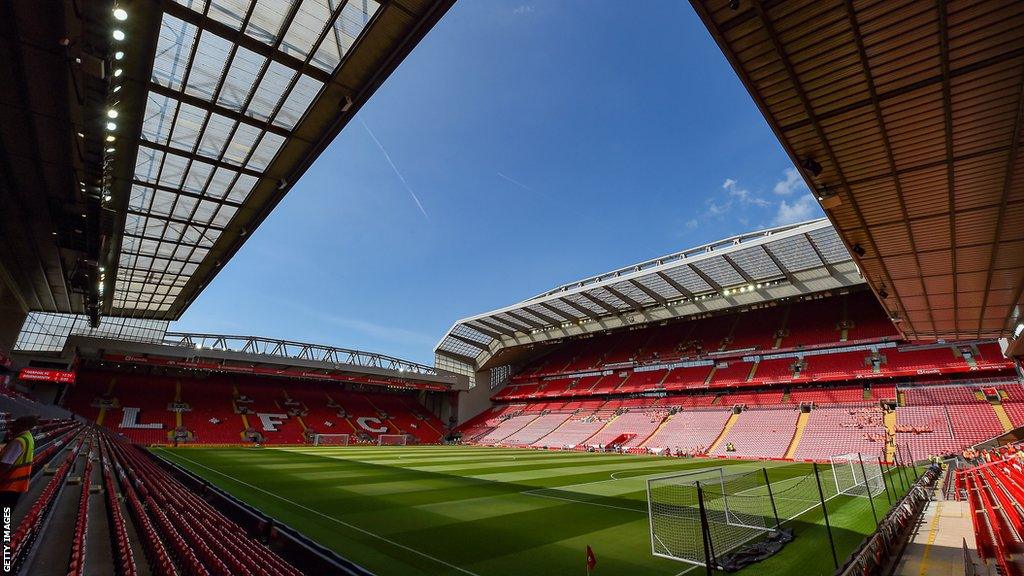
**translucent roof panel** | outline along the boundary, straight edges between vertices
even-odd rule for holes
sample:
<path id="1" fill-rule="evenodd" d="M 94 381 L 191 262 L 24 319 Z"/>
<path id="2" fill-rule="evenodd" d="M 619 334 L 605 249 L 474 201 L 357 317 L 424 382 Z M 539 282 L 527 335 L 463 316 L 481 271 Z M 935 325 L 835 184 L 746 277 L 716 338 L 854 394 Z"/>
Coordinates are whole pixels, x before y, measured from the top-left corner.
<path id="1" fill-rule="evenodd" d="M 611 288 L 640 304 L 645 306 L 655 303 L 654 299 L 635 285 L 629 282 L 624 281 L 610 285 Z"/>
<path id="2" fill-rule="evenodd" d="M 131 310 L 167 310 L 239 212 L 324 87 L 324 80 L 336 71 L 381 6 L 374 0 L 175 0 L 194 14 L 179 9 L 162 15 L 129 200 L 114 290 L 114 309 Z M 227 34 L 224 26 L 245 36 Z"/>
<path id="3" fill-rule="evenodd" d="M 680 266 L 663 272 L 677 284 L 694 294 L 699 294 L 713 291 L 712 287 L 697 274 L 687 266 Z"/>
<path id="4" fill-rule="evenodd" d="M 781 277 L 783 273 L 773 261 L 768 257 L 763 248 L 759 247 L 753 247 L 735 252 L 729 255 L 730 259 L 750 277 L 754 280 L 762 280 Z"/>
<path id="5" fill-rule="evenodd" d="M 798 271 L 817 267 L 822 265 L 822 261 L 817 255 L 804 234 L 783 239 L 773 242 L 769 248 L 789 271 Z"/>
<path id="6" fill-rule="evenodd" d="M 707 276 L 718 285 L 724 287 L 742 284 L 746 281 L 729 262 L 722 258 L 714 258 L 702 261 L 696 264 L 696 268 Z"/>
<path id="7" fill-rule="evenodd" d="M 683 295 L 673 287 L 663 278 L 660 275 L 654 274 L 642 278 L 637 281 L 649 289 L 668 300 L 676 299 Z"/>
<path id="8" fill-rule="evenodd" d="M 808 235 L 811 240 L 824 259 L 831 264 L 835 264 L 849 259 L 849 254 L 838 234 L 834 228 L 828 228 L 809 233 Z"/>

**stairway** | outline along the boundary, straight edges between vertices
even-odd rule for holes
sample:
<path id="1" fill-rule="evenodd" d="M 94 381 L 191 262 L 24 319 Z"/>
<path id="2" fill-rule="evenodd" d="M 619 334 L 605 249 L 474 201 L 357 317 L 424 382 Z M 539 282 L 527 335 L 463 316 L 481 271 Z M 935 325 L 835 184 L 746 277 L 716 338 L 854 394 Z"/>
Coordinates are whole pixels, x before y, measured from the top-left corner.
<path id="1" fill-rule="evenodd" d="M 887 410 L 883 416 L 883 422 L 886 432 L 885 455 L 887 463 L 894 461 L 894 456 L 896 449 L 896 420 L 897 414 L 895 410 Z"/>
<path id="2" fill-rule="evenodd" d="M 599 434 L 606 428 L 614 421 L 618 418 L 618 415 L 614 415 L 605 421 L 604 425 L 599 428 L 595 433 L 591 435 L 585 440 L 579 443 L 582 445 L 588 445 L 589 441 L 593 438 Z"/>
<path id="3" fill-rule="evenodd" d="M 997 402 L 993 402 L 991 405 L 1003 428 L 1004 432 L 1008 432 L 1014 429 L 1014 425 L 1013 424 L 1001 403 Z"/>
<path id="4" fill-rule="evenodd" d="M 175 379 L 175 392 L 174 403 L 181 403 L 181 383 L 179 379 Z M 176 428 L 181 428 L 183 424 L 183 418 L 181 410 L 176 410 L 175 413 Z"/>
<path id="5" fill-rule="evenodd" d="M 709 446 L 705 452 L 707 455 L 715 451 L 715 450 L 738 420 L 740 415 L 740 413 L 733 412 L 730 416 L 720 433 L 713 443 Z"/>
<path id="6" fill-rule="evenodd" d="M 116 377 L 112 377 L 107 389 L 106 394 L 107 398 L 112 398 L 117 379 Z M 105 418 L 106 411 L 106 407 L 102 406 L 99 411 L 96 421 L 96 425 L 102 425 Z"/>
<path id="7" fill-rule="evenodd" d="M 710 371 L 706 377 L 704 383 L 704 387 L 709 387 L 710 383 L 714 376 L 717 369 L 717 365 L 713 365 Z"/>
<path id="8" fill-rule="evenodd" d="M 636 446 L 642 448 L 646 447 L 646 443 L 657 434 L 660 430 L 666 426 L 673 416 L 671 415 L 664 417 L 660 424 L 645 439 Z"/>
<path id="9" fill-rule="evenodd" d="M 753 380 L 755 376 L 760 362 L 760 357 L 754 361 L 748 374 L 746 381 L 749 382 Z"/>
<path id="10" fill-rule="evenodd" d="M 797 449 L 809 419 L 810 412 L 801 412 L 797 420 L 795 432 L 789 447 L 784 455 L 784 458 L 792 459 Z"/>

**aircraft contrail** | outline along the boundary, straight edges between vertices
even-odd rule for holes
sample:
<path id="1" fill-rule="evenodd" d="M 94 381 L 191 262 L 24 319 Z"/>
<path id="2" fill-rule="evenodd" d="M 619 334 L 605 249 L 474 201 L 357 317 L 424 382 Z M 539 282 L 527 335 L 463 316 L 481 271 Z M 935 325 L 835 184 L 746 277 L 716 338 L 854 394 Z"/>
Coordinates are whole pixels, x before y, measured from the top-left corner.
<path id="1" fill-rule="evenodd" d="M 502 178 L 522 188 L 532 192 L 533 190 L 532 188 L 504 174 L 500 172 L 497 172 L 497 175 Z"/>
<path id="2" fill-rule="evenodd" d="M 425 218 L 430 222 L 430 218 L 419 199 L 395 164 L 387 151 L 365 122 L 360 115 L 358 118 L 363 127 L 380 150 L 398 178 L 402 183 Z"/>

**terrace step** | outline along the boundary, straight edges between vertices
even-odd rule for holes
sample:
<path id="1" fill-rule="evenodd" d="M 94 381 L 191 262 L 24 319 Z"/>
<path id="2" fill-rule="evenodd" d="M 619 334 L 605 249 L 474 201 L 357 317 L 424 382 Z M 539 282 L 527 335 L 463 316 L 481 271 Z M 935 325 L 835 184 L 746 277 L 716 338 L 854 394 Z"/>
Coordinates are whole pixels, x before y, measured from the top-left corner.
<path id="1" fill-rule="evenodd" d="M 890 462 L 894 461 L 894 457 L 896 449 L 896 445 L 895 441 L 896 435 L 896 426 L 897 414 L 895 410 L 888 410 L 883 415 L 883 423 L 886 433 L 886 439 L 885 450 L 886 460 Z"/>
<path id="2" fill-rule="evenodd" d="M 796 426 L 793 438 L 784 456 L 786 458 L 792 458 L 796 452 L 810 416 L 810 411 L 806 412 L 801 412 L 797 420 Z"/>
<path id="3" fill-rule="evenodd" d="M 706 453 L 709 454 L 715 451 L 719 445 L 739 419 L 740 413 L 733 412 L 726 422 L 722 430 L 711 445 L 707 449 Z"/>
<path id="4" fill-rule="evenodd" d="M 646 447 L 646 443 L 652 438 L 654 437 L 668 424 L 672 417 L 671 415 L 670 415 L 663 418 L 661 422 L 650 435 L 637 445 L 641 448 Z"/>
<path id="5" fill-rule="evenodd" d="M 1014 426 L 1007 413 L 1001 403 L 992 403 L 991 405 L 1002 427 L 1004 432 L 1008 432 L 1014 429 Z"/>

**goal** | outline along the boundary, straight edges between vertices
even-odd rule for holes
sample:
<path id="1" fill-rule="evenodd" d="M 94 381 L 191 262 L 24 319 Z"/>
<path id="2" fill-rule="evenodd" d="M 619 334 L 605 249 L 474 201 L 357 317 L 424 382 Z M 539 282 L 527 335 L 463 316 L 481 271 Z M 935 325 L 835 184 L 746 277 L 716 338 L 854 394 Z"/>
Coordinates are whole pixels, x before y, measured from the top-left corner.
<path id="1" fill-rule="evenodd" d="M 350 438 L 349 434 L 315 434 L 313 440 L 313 446 L 345 446 L 349 445 Z"/>
<path id="2" fill-rule="evenodd" d="M 651 545 L 653 555 L 698 565 L 720 565 L 719 559 L 740 547 L 775 530 L 779 524 L 764 471 L 727 475 L 722 467 L 703 470 L 651 478 L 647 482 Z"/>
<path id="3" fill-rule="evenodd" d="M 407 444 L 407 436 L 404 434 L 382 434 L 377 437 L 377 444 L 380 446 L 394 446 L 396 445 L 403 446 Z"/>
<path id="4" fill-rule="evenodd" d="M 880 463 L 875 459 L 856 453 L 848 453 L 834 456 L 830 458 L 836 493 L 849 496 L 872 497 L 880 494 L 885 491 L 885 486 Z"/>
<path id="5" fill-rule="evenodd" d="M 821 505 L 815 473 L 771 481 L 765 468 L 745 472 L 726 474 L 726 468 L 715 468 L 652 478 L 647 481 L 651 544 L 653 555 L 697 565 L 704 565 L 725 571 L 734 571 L 742 567 L 746 553 L 752 547 L 770 541 L 775 552 L 793 537 L 790 531 L 781 529 L 784 524 Z"/>

